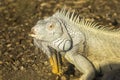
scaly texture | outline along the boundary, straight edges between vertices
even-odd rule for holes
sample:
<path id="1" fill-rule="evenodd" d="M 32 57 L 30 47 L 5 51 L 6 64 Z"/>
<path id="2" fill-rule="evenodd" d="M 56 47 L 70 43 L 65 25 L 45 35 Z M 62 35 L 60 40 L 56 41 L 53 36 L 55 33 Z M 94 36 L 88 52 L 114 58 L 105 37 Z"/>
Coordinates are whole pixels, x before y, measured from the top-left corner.
<path id="1" fill-rule="evenodd" d="M 54 49 L 58 52 L 64 54 L 64 57 L 71 63 L 81 72 L 84 74 L 80 77 L 80 80 L 93 80 L 93 79 L 95 76 L 95 70 L 97 70 L 99 72 L 103 73 L 116 69 L 120 68 L 120 35 L 120 31 L 119 29 L 111 30 L 107 28 L 106 27 L 92 21 L 83 18 L 81 19 L 80 20 L 79 16 L 74 14 L 74 12 L 72 13 L 69 12 L 71 11 L 66 11 L 65 9 L 61 9 L 63 10 L 57 12 L 52 16 L 46 19 L 38 21 L 38 23 L 32 28 L 32 32 L 31 36 L 34 37 L 35 44 L 45 52 L 48 56 L 51 60 L 52 55 L 54 55 L 51 51 L 49 47 L 55 48 Z"/>

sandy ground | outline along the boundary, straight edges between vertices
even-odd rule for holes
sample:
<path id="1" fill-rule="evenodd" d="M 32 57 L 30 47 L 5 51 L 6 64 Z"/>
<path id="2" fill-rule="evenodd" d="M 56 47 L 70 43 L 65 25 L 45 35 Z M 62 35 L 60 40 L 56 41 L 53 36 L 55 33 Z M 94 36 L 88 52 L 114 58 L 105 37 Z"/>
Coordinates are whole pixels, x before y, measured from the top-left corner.
<path id="1" fill-rule="evenodd" d="M 33 27 L 38 20 L 50 16 L 59 9 L 60 9 L 64 6 L 65 6 L 71 9 L 71 13 L 73 9 L 74 10 L 82 17 L 84 17 L 96 20 L 96 21 L 105 25 L 113 26 L 116 28 L 120 26 L 120 4 L 119 0 L 48 0 L 0 0 L 0 80 L 59 80 L 58 76 L 52 73 L 51 71 L 51 67 L 48 61 L 47 57 L 42 51 L 38 51 L 35 47 L 32 42 L 32 38 L 28 36 L 28 35 L 30 31 L 31 27 Z M 70 77 L 67 72 L 62 78 L 61 76 L 61 80 L 66 80 L 65 76 L 66 76 L 73 80 L 73 78 L 77 78 L 78 77 L 80 73 L 76 70 L 74 76 L 71 71 Z M 67 71 L 67 65 L 64 65 L 65 71 Z M 118 80 L 118 79 L 119 78 L 115 79 Z"/>

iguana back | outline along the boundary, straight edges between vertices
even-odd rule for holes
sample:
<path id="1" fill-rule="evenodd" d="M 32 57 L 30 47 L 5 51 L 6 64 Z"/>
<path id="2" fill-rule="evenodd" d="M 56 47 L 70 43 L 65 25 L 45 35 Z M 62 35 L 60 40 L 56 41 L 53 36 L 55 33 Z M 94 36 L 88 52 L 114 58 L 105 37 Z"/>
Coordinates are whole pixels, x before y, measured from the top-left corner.
<path id="1" fill-rule="evenodd" d="M 99 70 L 103 69 L 102 72 L 104 72 L 108 71 L 108 69 L 113 68 L 120 68 L 120 28 L 116 29 L 111 29 L 105 26 L 99 24 L 93 21 L 85 19 L 84 18 L 80 19 L 81 18 L 73 13 L 75 12 L 73 12 L 70 17 L 70 13 L 71 12 L 63 10 L 55 14 L 57 15 L 55 16 L 59 15 L 59 18 L 63 19 L 66 23 L 70 25 L 75 25 L 70 27 L 76 28 L 74 27 L 79 27 L 80 32 L 82 32 L 84 34 L 86 42 L 85 40 L 85 51 L 84 49 L 85 53 L 82 55 L 85 55 L 95 66 L 98 71 L 101 71 Z M 107 69 L 105 68 L 104 70 L 104 67 L 108 66 L 107 67 L 109 68 Z M 75 32 L 74 29 L 73 32 Z"/>

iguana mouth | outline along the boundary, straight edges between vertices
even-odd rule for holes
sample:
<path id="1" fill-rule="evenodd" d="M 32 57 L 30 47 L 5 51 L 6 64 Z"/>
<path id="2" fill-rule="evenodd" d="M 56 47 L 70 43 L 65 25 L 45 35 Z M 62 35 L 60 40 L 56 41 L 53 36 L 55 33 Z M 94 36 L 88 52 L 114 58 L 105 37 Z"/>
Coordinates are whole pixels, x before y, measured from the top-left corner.
<path id="1" fill-rule="evenodd" d="M 34 34 L 29 33 L 28 35 L 32 37 L 34 37 Z"/>
<path id="2" fill-rule="evenodd" d="M 32 28 L 29 34 L 29 36 L 33 37 L 33 38 L 37 37 L 37 33 L 36 35 L 35 30 L 36 29 Z"/>
<path id="3" fill-rule="evenodd" d="M 30 33 L 27 35 L 38 40 L 42 42 L 49 42 L 47 41 L 42 39 L 43 37 L 44 36 L 39 36 L 36 34 Z"/>
<path id="4" fill-rule="evenodd" d="M 42 41 L 42 37 L 44 37 L 39 35 L 39 37 L 35 32 L 31 30 L 31 31 L 28 35 L 34 38 L 38 39 Z"/>
<path id="5" fill-rule="evenodd" d="M 29 36 L 34 37 L 36 37 L 36 35 L 32 33 L 29 33 Z"/>
<path id="6" fill-rule="evenodd" d="M 34 37 L 36 36 L 34 29 L 31 29 L 31 33 L 30 31 L 29 36 Z"/>

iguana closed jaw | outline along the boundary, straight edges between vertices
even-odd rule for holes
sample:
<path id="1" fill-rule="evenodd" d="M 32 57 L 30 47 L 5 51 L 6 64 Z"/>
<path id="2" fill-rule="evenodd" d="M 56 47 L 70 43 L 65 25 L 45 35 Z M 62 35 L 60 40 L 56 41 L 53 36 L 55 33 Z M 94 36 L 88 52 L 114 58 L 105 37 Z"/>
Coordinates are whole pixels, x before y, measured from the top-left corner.
<path id="1" fill-rule="evenodd" d="M 29 36 L 33 37 L 34 39 L 36 36 L 34 28 L 32 28 L 30 34 L 29 32 Z"/>
<path id="2" fill-rule="evenodd" d="M 38 37 L 38 35 L 34 29 L 34 26 L 31 30 L 30 34 L 29 32 L 29 36 L 30 36 L 37 39 L 42 40 L 42 36 L 40 34 Z"/>

